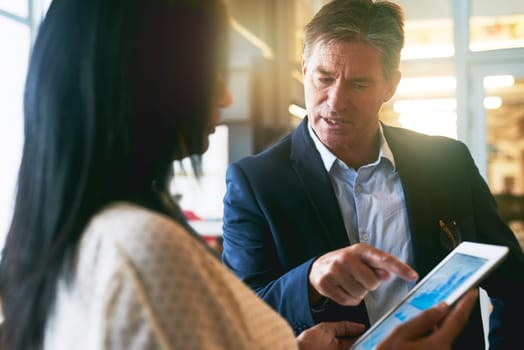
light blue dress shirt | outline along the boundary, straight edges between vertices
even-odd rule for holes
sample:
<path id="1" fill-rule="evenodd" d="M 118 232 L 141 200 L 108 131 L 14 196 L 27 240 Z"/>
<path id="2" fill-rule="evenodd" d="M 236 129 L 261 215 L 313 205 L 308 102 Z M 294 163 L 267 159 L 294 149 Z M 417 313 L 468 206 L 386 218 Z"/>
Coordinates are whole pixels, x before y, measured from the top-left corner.
<path id="1" fill-rule="evenodd" d="M 321 142 L 308 124 L 309 132 L 328 172 L 339 204 L 348 237 L 351 244 L 359 243 L 365 243 L 391 254 L 413 267 L 413 254 L 403 189 L 395 164 L 393 155 L 383 134 L 382 126 L 380 124 L 380 148 L 378 158 L 372 163 L 363 166 L 356 170 L 349 167 L 329 151 Z M 377 290 L 369 292 L 364 299 L 369 319 L 372 325 L 414 286 L 415 282 L 407 282 L 393 275 L 389 280 L 381 284 Z"/>

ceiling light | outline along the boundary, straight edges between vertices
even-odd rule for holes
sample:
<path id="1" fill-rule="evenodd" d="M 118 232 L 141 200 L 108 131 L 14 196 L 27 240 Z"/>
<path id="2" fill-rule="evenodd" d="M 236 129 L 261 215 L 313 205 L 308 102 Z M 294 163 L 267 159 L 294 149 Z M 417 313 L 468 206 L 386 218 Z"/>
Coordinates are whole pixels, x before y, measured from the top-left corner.
<path id="1" fill-rule="evenodd" d="M 293 115 L 302 119 L 304 118 L 307 112 L 305 109 L 299 106 L 294 104 L 290 104 L 288 108 L 289 113 Z"/>
<path id="2" fill-rule="evenodd" d="M 499 109 L 502 105 L 502 101 L 501 97 L 497 96 L 495 96 L 485 97 L 483 103 L 485 108 L 489 110 L 494 110 Z"/>
<path id="3" fill-rule="evenodd" d="M 503 88 L 510 87 L 514 85 L 515 79 L 512 75 L 499 75 L 495 76 L 486 76 L 483 81 L 484 87 L 484 88 L 488 89 L 499 88 Z"/>
<path id="4" fill-rule="evenodd" d="M 439 135 L 457 139 L 457 114 L 454 112 L 439 112 L 435 113 L 413 114 L 410 113 L 400 114 L 398 120 L 401 126 L 408 129 L 430 135 Z"/>
<path id="5" fill-rule="evenodd" d="M 230 17 L 229 20 L 231 26 L 235 30 L 243 37 L 260 50 L 262 54 L 262 56 L 268 59 L 273 59 L 274 57 L 273 51 L 269 45 L 259 38 L 245 27 L 242 25 L 232 17 Z"/>
<path id="6" fill-rule="evenodd" d="M 455 77 L 451 76 L 441 76 L 439 77 L 429 77 L 407 78 L 402 78 L 399 83 L 397 89 L 397 93 L 401 94 L 404 93 L 410 93 L 429 92 L 427 91 L 436 92 L 451 92 L 455 90 L 456 85 L 456 81 Z"/>
<path id="7" fill-rule="evenodd" d="M 403 100 L 399 100 L 394 102 L 393 108 L 396 113 L 404 113 L 427 112 L 434 112 L 439 111 L 443 112 L 448 111 L 456 111 L 456 100 L 452 98 L 445 98 L 443 99 L 425 99 Z"/>
<path id="8" fill-rule="evenodd" d="M 437 58 L 452 57 L 454 54 L 454 47 L 451 45 L 415 45 L 404 47 L 401 52 L 401 60 L 409 60 L 429 58 Z"/>

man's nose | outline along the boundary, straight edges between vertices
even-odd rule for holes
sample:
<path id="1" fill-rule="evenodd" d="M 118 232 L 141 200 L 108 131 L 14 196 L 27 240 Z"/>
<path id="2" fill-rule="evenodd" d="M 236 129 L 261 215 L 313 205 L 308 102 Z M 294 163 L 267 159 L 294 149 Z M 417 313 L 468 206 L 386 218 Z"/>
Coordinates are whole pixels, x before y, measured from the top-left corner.
<path id="1" fill-rule="evenodd" d="M 348 102 L 349 97 L 347 93 L 346 88 L 339 83 L 335 83 L 331 88 L 328 93 L 328 98 L 326 102 L 332 113 L 337 113 L 341 112 L 345 110 Z"/>

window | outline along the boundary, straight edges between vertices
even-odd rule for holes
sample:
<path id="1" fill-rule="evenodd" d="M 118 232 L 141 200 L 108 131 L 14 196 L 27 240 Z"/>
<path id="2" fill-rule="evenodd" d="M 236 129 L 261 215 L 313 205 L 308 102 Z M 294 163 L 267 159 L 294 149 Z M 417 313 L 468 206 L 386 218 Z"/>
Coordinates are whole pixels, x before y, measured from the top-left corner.
<path id="1" fill-rule="evenodd" d="M 16 179 L 21 154 L 23 134 L 22 100 L 24 83 L 30 47 L 30 27 L 28 23 L 6 15 L 0 12 L 0 46 L 3 53 L 0 57 L 0 101 L 0 138 L 1 142 L 0 153 L 0 159 L 2 159 L 2 170 L 0 174 L 0 242 L 3 242 L 11 218 Z M 11 8 L 19 14 L 27 14 L 27 9 L 22 6 L 16 6 L 12 3 L 22 5 L 23 1 L 1 1 L 0 5 L 7 9 Z"/>
<path id="2" fill-rule="evenodd" d="M 511 48 L 524 47 L 524 2 L 516 0 L 501 0 L 497 1 L 471 0 L 471 15 L 469 23 L 470 35 L 470 47 L 471 51 L 482 51 Z"/>
<path id="3" fill-rule="evenodd" d="M 0 246 L 2 245 L 11 219 L 13 202 L 16 184 L 16 178 L 21 155 L 23 140 L 23 92 L 32 39 L 36 26 L 34 18 L 40 18 L 49 4 L 51 0 L 0 0 L 0 49 L 2 53 L 0 57 L 0 157 L 2 161 L 2 171 L 0 171 Z"/>

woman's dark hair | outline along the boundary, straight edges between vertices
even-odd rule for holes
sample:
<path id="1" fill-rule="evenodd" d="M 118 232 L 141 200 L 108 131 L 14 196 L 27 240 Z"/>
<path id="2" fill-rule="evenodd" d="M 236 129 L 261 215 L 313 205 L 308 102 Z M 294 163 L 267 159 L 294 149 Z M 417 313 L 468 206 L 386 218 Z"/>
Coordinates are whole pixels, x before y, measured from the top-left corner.
<path id="1" fill-rule="evenodd" d="M 189 154 L 197 156 L 203 152 L 215 82 L 218 74 L 224 72 L 226 60 L 227 19 L 223 5 L 216 0 L 54 0 L 40 28 L 31 56 L 24 99 L 25 139 L 13 216 L 0 263 L 0 288 L 4 317 L 1 339 L 2 349 L 36 349 L 41 347 L 47 318 L 54 302 L 57 282 L 63 275 L 70 280 L 76 247 L 87 222 L 102 207 L 112 201 L 123 200 L 133 201 L 158 211 L 164 211 L 151 186 L 159 178 L 162 192 L 162 181 L 172 167 L 173 160 Z"/>

